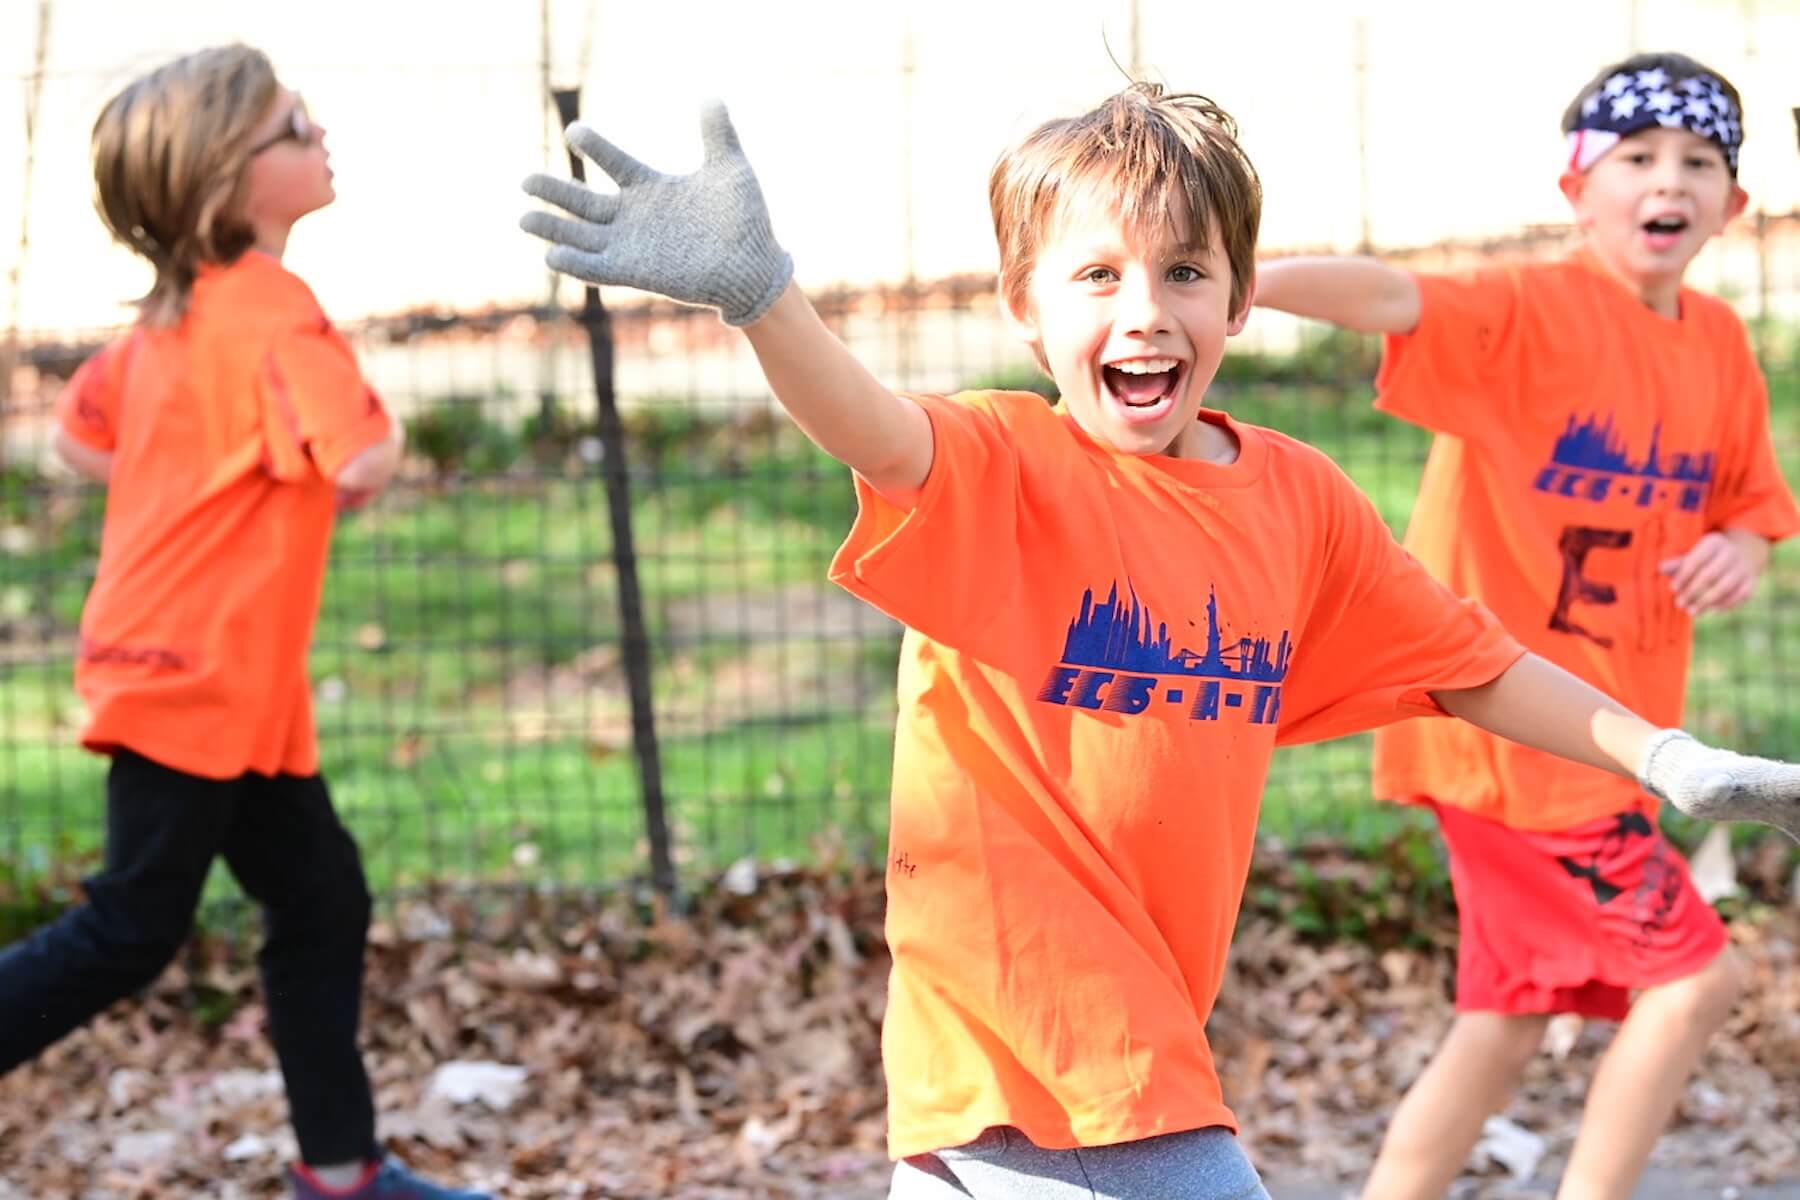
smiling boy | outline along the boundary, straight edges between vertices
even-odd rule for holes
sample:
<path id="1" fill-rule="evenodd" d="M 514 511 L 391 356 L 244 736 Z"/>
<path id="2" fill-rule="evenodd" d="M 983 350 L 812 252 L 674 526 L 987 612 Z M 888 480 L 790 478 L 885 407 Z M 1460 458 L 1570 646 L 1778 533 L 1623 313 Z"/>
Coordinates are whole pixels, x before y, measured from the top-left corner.
<path id="1" fill-rule="evenodd" d="M 1273 747 L 1442 711 L 1608 770 L 1645 773 L 1685 804 L 1793 820 L 1800 771 L 1707 749 L 1676 731 L 1657 731 L 1582 682 L 1522 650 L 1480 606 L 1457 600 L 1399 548 L 1365 497 L 1317 450 L 1203 407 L 1207 386 L 1249 307 L 1261 193 L 1227 116 L 1204 98 L 1138 84 L 1077 117 L 1045 123 L 1000 158 L 989 181 L 1005 309 L 1062 392 L 1056 408 L 1027 393 L 900 396 L 877 381 L 825 327 L 794 283 L 751 170 L 722 107 L 704 117 L 705 162 L 692 176 L 662 176 L 578 124 L 569 139 L 620 185 L 616 195 L 537 175 L 525 187 L 573 215 L 527 214 L 524 228 L 551 241 L 550 265 L 590 281 L 633 286 L 714 308 L 744 330 L 778 399 L 814 442 L 853 469 L 860 509 L 831 577 L 903 623 L 887 889 L 891 973 L 883 1036 L 894 1197 L 1175 1196 L 1243 1200 L 1267 1195 L 1236 1140 L 1203 1029 L 1220 985 Z"/>
<path id="2" fill-rule="evenodd" d="M 1665 725 L 1679 721 L 1695 616 L 1742 604 L 1768 561 L 1771 542 L 1800 530 L 1800 516 L 1772 453 L 1766 389 L 1739 319 L 1724 303 L 1682 286 L 1698 250 L 1747 204 L 1736 178 L 1743 123 L 1738 93 L 1722 75 L 1680 54 L 1645 54 L 1606 68 L 1580 90 L 1562 120 L 1568 155 L 1561 181 L 1584 243 L 1563 262 L 1496 267 L 1454 277 L 1409 274 L 1370 259 L 1287 259 L 1262 264 L 1256 303 L 1387 336 L 1376 407 L 1435 432 L 1406 544 L 1440 581 L 1489 607 L 1523 644 Z M 1657 800 L 1620 778 L 1514 746 L 1459 722 L 1409 722 L 1376 734 L 1376 794 L 1434 806 L 1449 847 L 1462 927 L 1455 1026 L 1399 1108 L 1364 1195 L 1374 1200 L 1442 1197 L 1488 1116 L 1503 1103 L 1554 1013 L 1570 1012 L 1624 1022 L 1595 1077 L 1560 1194 L 1566 1200 L 1628 1197 L 1708 1038 L 1723 1023 L 1743 987 L 1744 970 L 1717 915 L 1696 893 L 1683 860 L 1656 830 Z"/>

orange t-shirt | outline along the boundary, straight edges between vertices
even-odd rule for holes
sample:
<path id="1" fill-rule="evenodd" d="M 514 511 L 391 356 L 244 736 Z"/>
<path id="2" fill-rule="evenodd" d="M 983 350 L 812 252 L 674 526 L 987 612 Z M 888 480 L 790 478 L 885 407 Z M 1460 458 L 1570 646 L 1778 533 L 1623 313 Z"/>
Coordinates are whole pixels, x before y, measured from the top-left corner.
<path id="1" fill-rule="evenodd" d="M 967 1143 L 988 1126 L 1015 1125 L 1042 1147 L 1098 1146 L 1213 1125 L 1232 1126 L 1205 1038 L 1247 872 L 1265 776 L 1274 746 L 1341 735 L 1401 717 L 1439 712 L 1427 690 L 1477 686 L 1502 673 L 1523 651 L 1480 606 L 1458 600 L 1401 550 L 1368 501 L 1323 454 L 1284 436 L 1206 412 L 1242 445 L 1234 464 L 1115 454 L 1088 439 L 1070 417 L 1033 394 L 981 392 L 921 399 L 936 436 L 933 466 L 916 505 L 902 510 L 858 481 L 860 516 L 832 565 L 832 578 L 904 624 L 892 801 L 887 930 L 893 963 L 884 1028 L 890 1151 L 896 1158 Z"/>
<path id="2" fill-rule="evenodd" d="M 333 476 L 349 459 L 389 434 L 390 419 L 307 286 L 271 257 L 252 250 L 227 267 L 203 270 L 183 321 L 169 329 L 139 326 L 83 363 L 58 400 L 59 423 L 77 442 L 113 454 L 99 564 L 82 616 L 75 682 L 91 713 L 81 743 L 101 753 L 123 746 L 179 771 L 215 779 L 247 773 L 312 775 L 318 762 L 305 657 L 319 604 L 334 513 Z"/>
<path id="3" fill-rule="evenodd" d="M 1405 545 L 1456 593 L 1481 601 L 1530 649 L 1570 670 L 1661 726 L 1679 724 L 1693 629 L 1657 564 L 1687 551 L 1707 531 L 1736 528 L 1778 540 L 1800 530 L 1800 513 L 1776 463 L 1769 433 L 1766 387 L 1737 316 L 1718 299 L 1683 289 L 1679 321 L 1652 313 L 1583 251 L 1558 263 L 1509 266 L 1452 277 L 1420 276 L 1421 320 L 1414 333 L 1389 338 L 1377 382 L 1378 408 L 1436 432 Z M 1462 722 L 1407 722 L 1376 735 L 1375 793 L 1395 800 L 1426 796 L 1526 830 L 1564 830 L 1619 811 L 1655 812 L 1655 801 L 1629 780 L 1508 742 Z"/>

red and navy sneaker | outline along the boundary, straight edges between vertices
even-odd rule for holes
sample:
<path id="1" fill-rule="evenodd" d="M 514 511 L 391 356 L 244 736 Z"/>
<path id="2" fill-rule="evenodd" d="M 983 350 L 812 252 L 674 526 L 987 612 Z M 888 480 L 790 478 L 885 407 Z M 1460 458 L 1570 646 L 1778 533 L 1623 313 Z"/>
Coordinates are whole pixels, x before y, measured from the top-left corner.
<path id="1" fill-rule="evenodd" d="M 396 1159 L 390 1157 L 381 1162 L 371 1162 L 362 1179 L 348 1188 L 336 1189 L 327 1186 L 303 1166 L 290 1167 L 288 1171 L 293 1200 L 495 1200 L 489 1193 L 447 1187 L 419 1178 Z"/>

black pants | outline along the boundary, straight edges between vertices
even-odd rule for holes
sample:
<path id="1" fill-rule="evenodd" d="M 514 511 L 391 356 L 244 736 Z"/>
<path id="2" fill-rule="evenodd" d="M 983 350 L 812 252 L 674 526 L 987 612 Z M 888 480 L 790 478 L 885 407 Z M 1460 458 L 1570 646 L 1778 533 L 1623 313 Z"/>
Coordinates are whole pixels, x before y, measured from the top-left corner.
<path id="1" fill-rule="evenodd" d="M 122 749 L 114 758 L 107 781 L 107 842 L 104 868 L 85 883 L 88 902 L 0 953 L 0 1075 L 10 1071 L 118 1000 L 149 985 L 173 958 L 189 934 L 210 864 L 221 853 L 242 887 L 263 908 L 266 934 L 259 958 L 269 1020 L 303 1160 L 318 1165 L 377 1156 L 372 1094 L 357 1043 L 370 898 L 356 845 L 337 817 L 322 777 L 246 775 L 225 782 L 190 776 Z"/>

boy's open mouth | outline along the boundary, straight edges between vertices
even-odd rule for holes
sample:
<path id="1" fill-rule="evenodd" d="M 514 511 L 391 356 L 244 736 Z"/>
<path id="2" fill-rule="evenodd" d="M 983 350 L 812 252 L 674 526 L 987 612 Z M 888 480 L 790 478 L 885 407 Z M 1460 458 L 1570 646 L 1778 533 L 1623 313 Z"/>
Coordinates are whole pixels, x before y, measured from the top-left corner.
<path id="1" fill-rule="evenodd" d="M 1102 375 L 1106 388 L 1116 400 L 1128 408 L 1139 409 L 1151 408 L 1173 396 L 1181 378 L 1181 362 L 1174 358 L 1131 359 L 1103 366 Z"/>
<path id="2" fill-rule="evenodd" d="M 1665 249 L 1677 243 L 1688 228 L 1689 223 L 1685 218 L 1673 215 L 1656 217 L 1644 222 L 1641 227 L 1653 247 Z"/>

